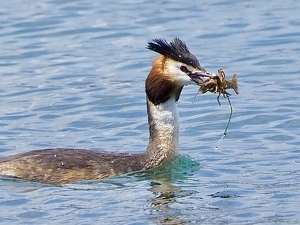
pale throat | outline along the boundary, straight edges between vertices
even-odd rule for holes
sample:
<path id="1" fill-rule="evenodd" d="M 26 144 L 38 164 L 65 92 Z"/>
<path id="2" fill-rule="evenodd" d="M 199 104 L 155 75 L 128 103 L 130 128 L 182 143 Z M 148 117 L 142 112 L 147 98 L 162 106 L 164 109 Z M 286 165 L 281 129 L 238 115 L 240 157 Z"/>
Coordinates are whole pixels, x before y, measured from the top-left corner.
<path id="1" fill-rule="evenodd" d="M 158 165 L 175 157 L 179 154 L 179 119 L 175 99 L 176 98 L 172 97 L 165 102 L 155 105 L 147 99 L 148 114 L 150 134 L 149 142 L 148 147 L 146 152 L 147 158 L 151 160 L 152 162 L 156 161 Z"/>

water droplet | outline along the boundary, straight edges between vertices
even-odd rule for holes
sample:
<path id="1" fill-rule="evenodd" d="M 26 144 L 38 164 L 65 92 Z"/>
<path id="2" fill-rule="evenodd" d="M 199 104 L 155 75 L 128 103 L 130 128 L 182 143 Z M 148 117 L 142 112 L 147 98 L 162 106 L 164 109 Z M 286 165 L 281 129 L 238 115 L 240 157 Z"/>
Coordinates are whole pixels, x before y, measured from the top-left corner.
<path id="1" fill-rule="evenodd" d="M 219 141 L 218 142 L 215 148 L 215 150 L 218 150 L 218 145 L 219 147 L 220 143 L 226 135 L 227 134 L 223 134 Z"/>

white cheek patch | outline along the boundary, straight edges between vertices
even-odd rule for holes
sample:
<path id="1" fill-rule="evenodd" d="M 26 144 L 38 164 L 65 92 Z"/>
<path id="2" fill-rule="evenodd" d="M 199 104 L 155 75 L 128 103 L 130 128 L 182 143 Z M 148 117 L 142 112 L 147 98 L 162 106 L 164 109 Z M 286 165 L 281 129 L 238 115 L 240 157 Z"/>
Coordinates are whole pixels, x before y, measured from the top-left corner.
<path id="1" fill-rule="evenodd" d="M 182 66 L 184 66 L 189 67 L 183 63 L 179 62 L 169 59 L 168 59 L 165 64 L 165 71 L 168 76 L 173 80 L 177 82 L 181 85 L 188 85 L 193 83 L 190 78 L 186 73 L 182 72 L 180 68 Z"/>

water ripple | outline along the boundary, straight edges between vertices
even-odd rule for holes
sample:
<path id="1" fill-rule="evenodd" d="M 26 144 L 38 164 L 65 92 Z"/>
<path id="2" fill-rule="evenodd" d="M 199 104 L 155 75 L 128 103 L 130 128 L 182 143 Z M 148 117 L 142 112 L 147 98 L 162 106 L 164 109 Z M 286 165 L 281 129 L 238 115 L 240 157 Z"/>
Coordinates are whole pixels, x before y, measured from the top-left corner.
<path id="1" fill-rule="evenodd" d="M 288 4 L 281 2 L 215 0 L 206 3 L 184 2 L 179 0 L 158 2 L 125 0 L 117 3 L 106 1 L 68 1 L 48 0 L 23 2 L 18 0 L 0 2 L 1 23 L 0 28 L 1 45 L 0 68 L 1 76 L 0 95 L 2 106 L 0 110 L 0 130 L 1 157 L 38 148 L 63 147 L 86 148 L 135 153 L 145 150 L 148 140 L 144 85 L 145 78 L 155 55 L 145 49 L 146 43 L 154 38 L 182 38 L 206 69 L 213 72 L 227 65 L 226 76 L 231 77 L 233 73 L 238 73 L 240 95 L 232 95 L 233 115 L 227 134 L 218 145 L 230 115 L 226 99 L 221 98 L 221 106 L 217 105 L 216 95 L 208 94 L 195 96 L 198 87 L 185 87 L 178 105 L 180 117 L 180 151 L 185 154 L 165 168 L 150 174 L 130 175 L 99 181 L 91 181 L 57 187 L 5 178 L 0 178 L 0 222 L 12 224 L 48 224 L 50 220 L 54 223 L 94 224 L 300 224 L 299 209 L 300 196 L 298 192 L 300 186 L 299 153 L 300 138 L 299 93 L 299 25 L 299 2 L 294 0 Z"/>

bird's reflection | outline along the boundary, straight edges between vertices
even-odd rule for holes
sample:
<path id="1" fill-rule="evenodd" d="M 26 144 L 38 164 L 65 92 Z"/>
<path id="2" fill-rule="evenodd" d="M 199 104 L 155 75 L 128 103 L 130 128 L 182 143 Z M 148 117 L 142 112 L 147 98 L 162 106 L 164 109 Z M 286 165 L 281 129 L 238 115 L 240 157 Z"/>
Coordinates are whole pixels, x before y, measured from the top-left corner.
<path id="1" fill-rule="evenodd" d="M 158 182 L 155 181 L 151 182 L 151 188 L 148 190 L 150 191 L 154 194 L 153 198 L 149 199 L 151 210 L 151 214 L 153 220 L 158 224 L 185 224 L 185 223 L 179 216 L 174 209 L 171 208 L 171 205 L 175 203 L 180 196 L 179 193 L 181 192 L 181 188 L 176 187 L 171 183 L 166 181 L 162 181 Z"/>
<path id="2" fill-rule="evenodd" d="M 195 191 L 185 190 L 179 185 L 176 185 L 177 182 L 187 179 L 193 172 L 195 170 L 199 168 L 199 164 L 189 157 L 184 155 L 182 155 L 179 157 L 170 164 L 165 166 L 165 167 L 148 174 L 148 178 L 152 179 L 149 191 L 154 194 L 152 198 L 148 199 L 151 217 L 155 224 L 184 224 L 188 223 L 184 217 L 180 209 L 176 209 L 176 203 L 180 203 L 179 199 L 193 194 Z"/>

